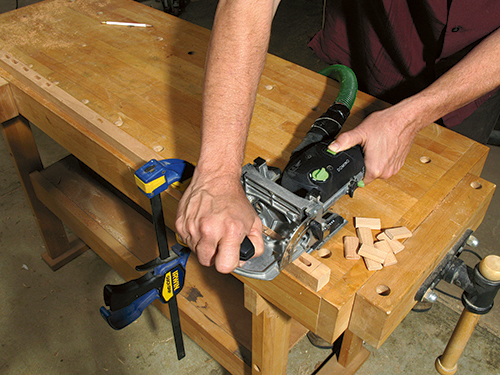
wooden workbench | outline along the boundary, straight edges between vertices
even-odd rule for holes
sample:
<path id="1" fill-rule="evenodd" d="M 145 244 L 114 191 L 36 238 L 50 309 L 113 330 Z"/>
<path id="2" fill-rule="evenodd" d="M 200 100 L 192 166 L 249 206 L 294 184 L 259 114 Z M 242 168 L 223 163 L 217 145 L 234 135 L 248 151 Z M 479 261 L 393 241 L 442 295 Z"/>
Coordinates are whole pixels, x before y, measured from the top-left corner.
<path id="1" fill-rule="evenodd" d="M 199 133 L 203 68 L 209 31 L 130 0 L 50 0 L 0 15 L 0 118 L 2 129 L 47 248 L 42 258 L 55 270 L 86 250 L 86 244 L 127 280 L 139 276 L 133 268 L 156 256 L 153 228 L 141 211 L 149 209 L 149 202 L 136 188 L 132 173 L 149 159 L 179 158 L 196 163 L 200 144 Z M 413 307 L 416 290 L 467 228 L 476 230 L 484 215 L 496 186 L 479 178 L 488 148 L 434 124 L 419 132 L 403 169 L 394 177 L 357 190 L 354 198 L 343 197 L 333 209 L 351 222 L 326 246 L 333 254 L 320 260 L 332 269 L 329 283 L 316 293 L 284 271 L 272 283 L 220 274 L 190 259 L 187 270 L 188 279 L 179 300 L 183 331 L 233 374 L 285 374 L 288 350 L 309 329 L 331 343 L 345 331 L 343 348 L 337 364 L 329 365 L 353 374 L 367 356 L 362 340 L 378 348 Z M 338 90 L 336 82 L 269 54 L 260 85 L 248 141 L 245 163 L 262 156 L 270 164 L 281 168 L 315 119 L 331 104 Z M 380 217 L 384 227 L 406 225 L 414 235 L 405 242 L 406 250 L 398 255 L 399 264 L 376 272 L 367 271 L 362 261 L 345 260 L 342 255 L 342 236 L 354 234 L 353 216 Z M 34 124 L 74 155 L 47 168 L 42 166 L 29 123 Z M 371 112 L 387 105 L 360 92 L 345 128 L 352 128 Z M 163 196 L 166 223 L 172 229 L 179 194 L 169 190 Z M 99 24 L 103 20 L 152 23 L 152 28 L 115 27 Z M 82 240 L 67 239 L 64 223 Z M 420 162 L 424 155 L 430 162 Z M 164 306 L 156 305 L 167 314 Z"/>

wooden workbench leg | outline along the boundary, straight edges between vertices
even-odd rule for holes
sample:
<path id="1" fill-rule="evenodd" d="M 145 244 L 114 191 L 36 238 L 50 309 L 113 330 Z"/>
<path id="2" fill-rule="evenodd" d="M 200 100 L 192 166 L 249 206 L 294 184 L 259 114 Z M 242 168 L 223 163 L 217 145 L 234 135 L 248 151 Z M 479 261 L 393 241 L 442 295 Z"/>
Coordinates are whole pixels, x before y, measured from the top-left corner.
<path id="1" fill-rule="evenodd" d="M 368 358 L 369 354 L 368 350 L 363 347 L 363 340 L 347 329 L 344 333 L 341 348 L 338 359 L 338 363 L 344 367 L 347 368 L 352 365 L 359 361 L 360 359 L 365 358 L 359 365 L 360 366 Z"/>
<path id="2" fill-rule="evenodd" d="M 252 312 L 252 375 L 286 375 L 289 349 L 291 318 L 259 295 L 245 284 L 245 307 Z"/>
<path id="3" fill-rule="evenodd" d="M 29 174 L 43 169 L 42 163 L 38 151 L 28 120 L 21 116 L 15 118 L 2 123 L 2 132 L 10 152 L 29 203 L 40 231 L 47 251 L 42 256 L 51 269 L 56 270 L 88 249 L 78 238 L 70 244 L 63 223 L 48 209 L 38 200 L 32 186 Z"/>
<path id="4" fill-rule="evenodd" d="M 347 329 L 343 335 L 342 344 L 338 358 L 333 357 L 323 364 L 320 369 L 316 374 L 319 375 L 328 375 L 332 374 L 339 375 L 351 375 L 356 373 L 357 371 L 368 358 L 370 353 L 367 349 L 363 347 L 363 341 L 357 336 Z"/>

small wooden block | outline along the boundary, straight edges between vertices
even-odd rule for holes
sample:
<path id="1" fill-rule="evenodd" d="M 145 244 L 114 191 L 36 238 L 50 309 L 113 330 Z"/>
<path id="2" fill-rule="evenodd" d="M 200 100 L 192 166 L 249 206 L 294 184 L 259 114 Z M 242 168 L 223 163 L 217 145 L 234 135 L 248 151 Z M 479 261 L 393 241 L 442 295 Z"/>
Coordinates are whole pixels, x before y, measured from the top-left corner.
<path id="1" fill-rule="evenodd" d="M 388 239 L 394 240 L 407 238 L 412 236 L 412 232 L 407 228 L 403 226 L 399 227 L 391 228 L 385 230 L 384 233 L 390 238 Z"/>
<path id="2" fill-rule="evenodd" d="M 393 253 L 396 254 L 400 252 L 404 249 L 404 245 L 400 242 L 397 240 L 391 240 L 384 232 L 380 232 L 376 237 L 378 240 L 383 241 L 387 241 Z"/>
<path id="3" fill-rule="evenodd" d="M 381 250 L 373 246 L 365 244 L 362 244 L 358 252 L 358 254 L 364 257 L 372 260 L 382 264 L 385 260 L 387 256 L 388 252 L 385 250 Z"/>
<path id="4" fill-rule="evenodd" d="M 382 264 L 367 258 L 364 258 L 364 261 L 366 266 L 369 271 L 373 271 L 382 269 L 383 267 L 383 265 Z"/>
<path id="5" fill-rule="evenodd" d="M 371 218 L 355 217 L 354 220 L 354 224 L 356 228 L 364 227 L 369 228 L 373 230 L 380 230 L 381 228 L 381 222 L 380 218 Z"/>
<path id="6" fill-rule="evenodd" d="M 359 239 L 360 244 L 374 245 L 373 244 L 373 236 L 372 232 L 370 228 L 362 227 L 358 227 L 360 228 L 356 228 L 357 235 Z"/>
<path id="7" fill-rule="evenodd" d="M 374 247 L 381 251 L 385 252 L 386 253 L 392 253 L 390 246 L 387 241 L 383 240 L 382 241 L 378 241 L 374 243 Z"/>
<path id="8" fill-rule="evenodd" d="M 377 233 L 376 238 L 381 241 L 384 240 L 388 240 L 389 242 L 390 238 L 383 232 L 382 232 L 378 234 Z"/>
<path id="9" fill-rule="evenodd" d="M 331 269 L 309 254 L 305 253 L 286 267 L 286 271 L 296 278 L 301 282 L 315 291 L 319 291 L 322 287 L 326 285 L 330 279 Z"/>
<path id="10" fill-rule="evenodd" d="M 382 241 L 375 242 L 374 246 L 378 249 L 386 252 L 387 254 L 385 261 L 383 262 L 383 266 L 385 267 L 393 265 L 397 263 L 397 260 L 390 246 L 388 241 L 384 240 Z"/>
<path id="11" fill-rule="evenodd" d="M 394 253 L 392 251 L 390 252 L 389 252 L 386 258 L 386 259 L 383 264 L 384 267 L 390 266 L 394 265 L 398 263 L 397 259 Z"/>
<path id="12" fill-rule="evenodd" d="M 405 247 L 402 243 L 397 240 L 388 240 L 389 245 L 391 248 L 393 253 L 396 254 L 402 251 Z"/>
<path id="13" fill-rule="evenodd" d="M 343 238 L 344 250 L 344 254 L 346 259 L 355 260 L 362 258 L 357 253 L 359 245 L 359 240 L 357 237 L 351 236 L 346 236 Z"/>

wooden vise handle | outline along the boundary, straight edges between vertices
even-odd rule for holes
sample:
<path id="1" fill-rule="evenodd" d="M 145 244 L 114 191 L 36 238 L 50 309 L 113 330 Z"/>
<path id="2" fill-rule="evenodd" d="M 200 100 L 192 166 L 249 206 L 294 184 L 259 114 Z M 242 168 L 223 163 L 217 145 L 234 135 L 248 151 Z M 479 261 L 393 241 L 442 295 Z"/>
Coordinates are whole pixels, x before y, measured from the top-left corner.
<path id="1" fill-rule="evenodd" d="M 435 366 L 438 373 L 442 375 L 449 375 L 454 374 L 457 370 L 457 363 L 468 341 L 478 322 L 481 315 L 476 314 L 464 309 L 452 335 L 444 352 L 441 356 L 436 359 Z M 490 255 L 483 259 L 479 265 L 479 272 L 487 279 L 495 282 L 500 281 L 500 256 Z"/>

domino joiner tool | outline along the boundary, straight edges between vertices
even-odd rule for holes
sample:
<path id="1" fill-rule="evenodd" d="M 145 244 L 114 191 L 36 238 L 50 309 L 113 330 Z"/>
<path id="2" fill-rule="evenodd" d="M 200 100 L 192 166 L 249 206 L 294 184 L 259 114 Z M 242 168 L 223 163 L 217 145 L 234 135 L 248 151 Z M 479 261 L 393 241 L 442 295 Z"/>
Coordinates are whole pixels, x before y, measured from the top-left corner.
<path id="1" fill-rule="evenodd" d="M 362 180 L 365 172 L 364 157 L 359 145 L 343 152 L 333 153 L 327 147 L 338 134 L 349 115 L 355 99 L 357 90 L 357 80 L 351 69 L 341 65 L 333 65 L 320 72 L 337 80 L 341 85 L 339 93 L 333 105 L 315 121 L 303 140 L 292 153 L 290 159 L 283 172 L 276 168 L 269 167 L 263 159 L 257 157 L 253 164 L 248 164 L 243 167 L 241 180 L 245 193 L 261 219 L 264 226 L 264 235 L 265 251 L 261 257 L 253 258 L 235 270 L 236 274 L 264 280 L 272 280 L 291 262 L 298 258 L 304 252 L 310 252 L 321 247 L 346 224 L 346 220 L 329 209 L 346 193 L 352 197 L 355 189 L 363 184 Z"/>

